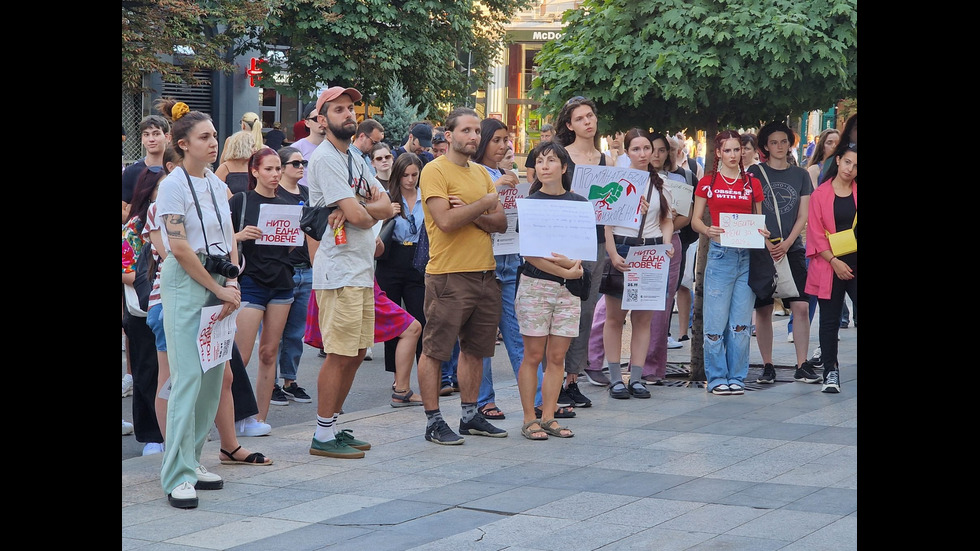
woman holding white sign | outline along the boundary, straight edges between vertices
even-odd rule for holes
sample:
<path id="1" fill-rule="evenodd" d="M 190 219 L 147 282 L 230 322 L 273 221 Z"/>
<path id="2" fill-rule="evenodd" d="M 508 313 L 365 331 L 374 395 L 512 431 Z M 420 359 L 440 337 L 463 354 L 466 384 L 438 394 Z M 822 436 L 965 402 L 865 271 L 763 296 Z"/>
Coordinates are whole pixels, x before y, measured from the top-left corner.
<path id="1" fill-rule="evenodd" d="M 764 196 L 760 181 L 746 172 L 742 163 L 740 134 L 733 130 L 724 130 L 715 137 L 716 169 L 701 179 L 695 191 L 695 200 L 691 224 L 694 229 L 710 239 L 704 278 L 704 365 L 708 391 L 716 395 L 744 394 L 744 380 L 749 368 L 750 327 L 755 295 L 748 283 L 749 269 L 749 248 L 721 246 L 721 236 L 726 230 L 720 226 L 720 215 L 725 214 L 761 214 Z M 710 210 L 711 226 L 706 225 L 703 220 L 706 207 Z M 769 231 L 759 228 L 758 232 L 768 239 Z"/>
<path id="2" fill-rule="evenodd" d="M 566 352 L 573 338 L 578 335 L 582 300 L 568 289 L 566 280 L 580 279 L 584 274 L 581 260 L 570 259 L 563 255 L 552 253 L 552 257 L 525 257 L 514 304 L 519 329 L 523 339 L 523 355 L 518 374 L 518 384 L 524 419 L 522 434 L 530 440 L 544 440 L 551 436 L 566 438 L 575 436 L 568 428 L 560 426 L 555 418 L 558 411 L 558 397 L 562 387 Z M 530 189 L 527 199 L 583 201 L 587 199 L 571 191 L 570 157 L 564 147 L 553 141 L 541 143 L 535 150 L 535 182 Z M 537 419 L 535 403 L 538 380 L 538 367 L 542 360 L 547 360 L 541 384 L 541 419 Z"/>
<path id="3" fill-rule="evenodd" d="M 161 484 L 172 507 L 193 508 L 198 506 L 197 489 L 217 490 L 223 488 L 223 479 L 200 465 L 200 456 L 217 411 L 224 369 L 204 370 L 198 346 L 203 307 L 221 305 L 218 319 L 223 320 L 241 306 L 241 297 L 236 278 L 238 253 L 227 202 L 227 186 L 207 167 L 217 159 L 217 133 L 209 116 L 199 111 L 191 111 L 186 104 L 167 98 L 159 102 L 159 108 L 172 118 L 172 142 L 182 161 L 182 167 L 171 173 L 160 183 L 157 200 L 159 218 L 165 231 L 161 233 L 168 258 L 161 268 L 160 291 L 164 312 L 163 319 L 173 386 L 169 395 L 165 447 L 161 470 Z"/>
<path id="4" fill-rule="evenodd" d="M 628 385 L 622 380 L 620 368 L 622 334 L 626 316 L 623 306 L 623 273 L 630 270 L 626 259 L 631 247 L 667 244 L 666 255 L 674 257 L 672 197 L 669 190 L 665 188 L 661 172 L 665 164 L 669 164 L 669 146 L 665 137 L 659 133 L 651 134 L 635 127 L 626 133 L 624 141 L 631 168 L 649 172 L 647 197 L 640 197 L 640 211 L 643 215 L 639 231 L 619 226 L 605 226 L 605 246 L 608 257 L 605 271 L 615 277 L 603 279 L 618 280 L 619 284 L 599 289 L 605 294 L 606 322 L 603 328 L 603 346 L 612 381 L 609 391 L 611 397 L 620 399 L 652 397 L 642 380 L 644 365 L 650 346 L 651 338 L 659 339 L 658 343 L 663 346 L 665 369 L 666 355 L 667 323 L 669 319 L 669 308 L 658 317 L 658 327 L 655 337 L 651 337 L 651 326 L 654 315 L 654 310 L 631 310 L 632 334 L 630 344 L 630 376 Z M 665 285 L 665 294 L 670 286 Z"/>
<path id="5" fill-rule="evenodd" d="M 242 300 L 245 305 L 238 317 L 235 341 L 241 354 L 244 365 L 248 366 L 260 325 L 262 329 L 259 345 L 259 363 L 256 381 L 257 420 L 262 423 L 266 422 L 274 388 L 279 345 L 294 297 L 293 268 L 289 254 L 292 247 L 269 243 L 262 237 L 274 235 L 274 231 L 259 229 L 259 219 L 262 205 L 288 205 L 277 193 L 282 172 L 282 163 L 277 151 L 264 147 L 249 158 L 249 191 L 236 194 L 229 200 L 232 217 L 236 232 L 235 237 L 240 243 L 244 259 L 242 273 L 240 277 Z"/>

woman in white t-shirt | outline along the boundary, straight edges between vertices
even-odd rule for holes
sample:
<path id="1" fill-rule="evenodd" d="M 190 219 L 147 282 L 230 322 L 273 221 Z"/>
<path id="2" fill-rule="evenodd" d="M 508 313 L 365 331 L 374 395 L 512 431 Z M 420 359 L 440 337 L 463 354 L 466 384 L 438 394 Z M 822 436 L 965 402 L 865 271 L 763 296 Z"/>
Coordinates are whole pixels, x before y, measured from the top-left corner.
<path id="1" fill-rule="evenodd" d="M 641 197 L 640 211 L 643 215 L 639 231 L 619 226 L 605 226 L 605 246 L 611 268 L 623 273 L 629 270 L 626 260 L 630 247 L 637 246 L 668 244 L 667 255 L 673 258 L 673 218 L 671 209 L 672 197 L 663 184 L 659 169 L 651 162 L 653 155 L 660 155 L 659 167 L 663 167 L 670 150 L 665 137 L 660 134 L 651 134 L 637 127 L 627 132 L 624 138 L 624 147 L 631 161 L 630 168 L 647 171 L 650 176 L 647 197 Z M 617 288 L 611 288 L 604 290 L 606 309 L 606 323 L 603 329 L 603 346 L 612 381 L 609 388 L 610 396 L 617 399 L 640 398 L 650 398 L 650 394 L 642 380 L 643 367 L 650 345 L 653 310 L 631 310 L 632 335 L 630 345 L 630 377 L 628 387 L 620 375 L 621 344 L 626 312 L 622 307 L 623 290 L 621 285 Z M 666 342 L 666 326 L 662 336 L 656 337 Z"/>

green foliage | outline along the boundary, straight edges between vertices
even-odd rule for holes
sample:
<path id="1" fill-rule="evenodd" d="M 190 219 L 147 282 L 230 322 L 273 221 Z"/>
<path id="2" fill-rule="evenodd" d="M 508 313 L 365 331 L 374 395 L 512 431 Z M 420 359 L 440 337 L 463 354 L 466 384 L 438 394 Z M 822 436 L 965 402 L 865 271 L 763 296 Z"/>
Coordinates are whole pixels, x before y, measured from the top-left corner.
<path id="1" fill-rule="evenodd" d="M 419 104 L 410 105 L 410 99 L 405 88 L 399 81 L 397 77 L 392 77 L 387 84 L 388 94 L 384 114 L 376 119 L 385 127 L 386 141 L 396 147 L 405 143 L 411 123 L 425 118 L 428 111 L 419 112 Z"/>
<path id="2" fill-rule="evenodd" d="M 532 94 L 543 102 L 540 112 L 555 114 L 567 98 L 581 93 L 597 102 L 603 130 L 638 124 L 659 129 L 749 127 L 805 110 L 821 109 L 843 98 L 857 96 L 857 0 L 661 0 L 638 2 L 631 0 L 584 0 L 581 9 L 565 12 L 565 36 L 546 44 L 536 59 L 540 75 L 534 82 Z"/>
<path id="3" fill-rule="evenodd" d="M 287 47 L 283 61 L 270 63 L 270 73 L 278 70 L 288 77 L 284 87 L 291 89 L 299 97 L 307 96 L 324 85 L 347 85 L 356 87 L 367 97 L 387 97 L 389 80 L 395 76 L 411 97 L 430 113 L 438 112 L 440 105 L 461 105 L 469 92 L 467 85 L 487 80 L 491 61 L 499 54 L 503 25 L 519 10 L 530 4 L 530 0 L 483 0 L 478 5 L 472 0 L 454 2 L 439 0 L 277 0 L 267 19 L 263 37 L 269 45 Z M 470 51 L 474 54 L 473 70 L 467 79 L 465 59 Z"/>

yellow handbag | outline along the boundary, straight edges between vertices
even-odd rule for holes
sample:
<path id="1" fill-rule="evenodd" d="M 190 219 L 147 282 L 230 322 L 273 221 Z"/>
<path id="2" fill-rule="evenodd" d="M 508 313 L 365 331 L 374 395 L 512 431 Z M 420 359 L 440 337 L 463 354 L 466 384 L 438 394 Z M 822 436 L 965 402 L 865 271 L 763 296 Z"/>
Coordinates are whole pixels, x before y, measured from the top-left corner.
<path id="1" fill-rule="evenodd" d="M 857 215 L 855 212 L 854 220 L 851 228 L 832 234 L 825 232 L 829 241 L 832 253 L 838 257 L 848 254 L 853 253 L 857 251 L 857 243 L 854 229 L 856 226 Z"/>

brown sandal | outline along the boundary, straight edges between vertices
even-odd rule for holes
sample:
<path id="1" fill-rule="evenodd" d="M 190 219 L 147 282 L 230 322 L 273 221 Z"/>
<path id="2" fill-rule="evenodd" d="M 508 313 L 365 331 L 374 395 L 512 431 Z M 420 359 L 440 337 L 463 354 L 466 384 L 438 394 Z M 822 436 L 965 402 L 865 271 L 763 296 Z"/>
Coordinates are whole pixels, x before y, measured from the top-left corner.
<path id="1" fill-rule="evenodd" d="M 548 436 L 547 434 L 535 436 L 535 433 L 547 432 L 541 426 L 539 420 L 535 419 L 535 420 L 525 423 L 521 430 L 523 436 L 530 440 L 547 440 Z M 529 427 L 536 424 L 540 425 L 538 429 L 533 430 Z"/>
<path id="2" fill-rule="evenodd" d="M 559 425 L 556 419 L 550 419 L 552 420 L 540 422 L 541 430 L 552 436 L 563 438 L 570 438 L 574 436 L 571 430 L 565 427 Z M 567 434 L 563 434 L 562 431 L 567 431 Z"/>

